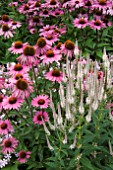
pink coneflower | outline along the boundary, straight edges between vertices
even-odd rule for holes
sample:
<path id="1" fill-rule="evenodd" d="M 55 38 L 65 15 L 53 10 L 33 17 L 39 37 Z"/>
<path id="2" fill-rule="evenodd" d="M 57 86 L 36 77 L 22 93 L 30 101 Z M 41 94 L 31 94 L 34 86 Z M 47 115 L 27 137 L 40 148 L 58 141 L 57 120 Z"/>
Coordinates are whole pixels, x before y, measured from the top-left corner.
<path id="1" fill-rule="evenodd" d="M 59 52 L 59 51 L 54 49 L 50 49 L 46 51 L 46 54 L 41 56 L 40 58 L 43 59 L 43 62 L 44 64 L 47 63 L 45 64 L 52 63 L 55 61 L 57 62 L 58 61 L 62 58 L 62 56 Z"/>
<path id="2" fill-rule="evenodd" d="M 51 30 L 47 32 L 44 34 L 44 38 L 45 37 L 47 43 L 51 45 L 55 43 L 57 40 L 58 42 L 58 36 Z"/>
<path id="3" fill-rule="evenodd" d="M 31 157 L 30 156 L 31 152 L 22 150 L 18 153 L 18 159 L 17 159 L 20 163 L 24 163 L 28 161 L 26 160 Z"/>
<path id="4" fill-rule="evenodd" d="M 36 46 L 35 46 L 38 54 L 44 54 L 49 48 L 50 50 L 50 45 L 48 44 L 45 38 L 41 37 L 37 40 Z"/>
<path id="5" fill-rule="evenodd" d="M 8 66 L 8 71 L 7 75 L 11 75 L 14 76 L 18 74 L 21 74 L 28 73 L 28 72 L 30 68 L 26 66 L 20 64 L 20 63 L 16 63 L 18 64 L 13 65 L 9 67 Z"/>
<path id="6" fill-rule="evenodd" d="M 34 12 L 35 10 L 38 11 L 41 9 L 42 3 L 41 5 L 40 1 L 32 1 L 32 3 L 30 7 Z"/>
<path id="7" fill-rule="evenodd" d="M 29 26 L 35 27 L 36 26 L 43 26 L 43 23 L 41 17 L 37 16 L 33 16 L 30 20 L 29 18 Z"/>
<path id="8" fill-rule="evenodd" d="M 67 40 L 64 44 L 61 45 L 61 51 L 64 55 L 70 57 L 71 59 L 74 53 L 75 45 L 71 40 Z"/>
<path id="9" fill-rule="evenodd" d="M 22 106 L 23 102 L 23 99 L 13 96 L 8 97 L 7 95 L 6 98 L 5 96 L 3 100 L 3 104 L 2 104 L 4 109 L 6 110 L 9 109 L 9 110 L 13 109 L 20 110 L 18 109 Z"/>
<path id="10" fill-rule="evenodd" d="M 45 78 L 51 81 L 55 82 L 55 81 L 60 83 L 62 81 L 63 77 L 63 76 L 62 72 L 58 69 L 55 69 L 45 74 Z"/>
<path id="11" fill-rule="evenodd" d="M 8 119 L 4 120 L 0 120 L 0 133 L 1 135 L 5 134 L 5 135 L 9 133 L 9 132 L 13 132 L 14 131 L 13 127 Z"/>
<path id="12" fill-rule="evenodd" d="M 34 98 L 33 97 L 32 103 L 31 101 L 32 106 L 38 107 L 42 108 L 41 109 L 49 107 L 48 106 L 50 101 L 47 95 L 40 95 L 38 96 Z"/>
<path id="13" fill-rule="evenodd" d="M 14 152 L 17 146 L 19 141 L 14 138 L 15 137 L 9 137 L 8 139 L 4 139 L 1 145 L 2 147 L 2 152 L 3 154 L 12 153 Z"/>
<path id="14" fill-rule="evenodd" d="M 101 28 L 105 28 L 106 27 L 104 23 L 104 22 L 99 19 L 94 20 L 90 21 L 90 23 L 89 24 L 92 29 L 100 30 Z"/>
<path id="15" fill-rule="evenodd" d="M 64 11 L 59 9 L 55 9 L 54 11 L 51 11 L 51 15 L 55 17 L 56 17 L 60 16 L 64 14 Z"/>
<path id="16" fill-rule="evenodd" d="M 46 0 L 46 3 L 41 5 L 43 6 L 42 7 L 54 8 L 58 8 L 59 7 L 59 3 L 58 0 L 48 0 L 50 1 Z"/>
<path id="17" fill-rule="evenodd" d="M 48 114 L 47 112 L 38 111 L 38 113 L 37 111 L 33 118 L 34 125 L 35 124 L 39 124 L 39 125 L 43 124 L 43 121 L 46 122 L 48 122 L 49 119 Z M 43 120 L 42 119 L 43 117 Z"/>
<path id="18" fill-rule="evenodd" d="M 0 36 L 4 35 L 4 39 L 8 38 L 13 37 L 13 35 L 14 31 L 12 34 L 12 31 L 11 26 L 10 28 L 7 24 L 3 24 L 2 27 L 1 29 L 0 27 Z"/>
<path id="19" fill-rule="evenodd" d="M 92 9 L 94 3 L 93 0 L 84 0 L 84 6 L 85 8 L 89 8 Z"/>
<path id="20" fill-rule="evenodd" d="M 54 29 L 57 27 L 55 25 L 49 26 L 51 25 L 45 25 L 47 26 L 42 26 L 44 27 L 39 30 L 42 34 L 43 31 L 44 33 Z"/>
<path id="21" fill-rule="evenodd" d="M 2 20 L 0 20 L 0 24 L 9 24 L 11 20 L 8 15 L 4 15 L 6 14 L 2 15 Z"/>
<path id="22" fill-rule="evenodd" d="M 22 24 L 18 21 L 11 21 L 9 24 L 9 26 L 13 29 L 20 28 Z"/>
<path id="23" fill-rule="evenodd" d="M 26 45 L 23 50 L 23 54 L 17 58 L 17 61 L 19 61 L 19 63 L 29 65 L 29 64 L 33 64 L 35 62 L 37 55 L 35 47 L 34 47 L 30 45 Z"/>
<path id="24" fill-rule="evenodd" d="M 43 18 L 49 17 L 51 13 L 50 10 L 45 8 L 46 9 L 44 9 L 40 12 L 40 16 L 45 17 Z"/>
<path id="25" fill-rule="evenodd" d="M 70 5 L 76 8 L 79 8 L 84 6 L 84 4 L 83 0 L 71 0 L 70 3 Z"/>
<path id="26" fill-rule="evenodd" d="M 17 41 L 12 43 L 12 47 L 11 47 L 7 50 L 11 51 L 11 53 L 15 54 L 19 54 L 23 53 L 23 49 L 27 44 L 28 46 L 28 43 L 24 43 L 24 45 L 21 41 Z"/>
<path id="27" fill-rule="evenodd" d="M 86 18 L 80 17 L 82 18 L 78 18 L 74 19 L 73 23 L 74 25 L 75 26 L 73 27 L 82 28 L 82 29 L 89 25 L 88 18 Z"/>
<path id="28" fill-rule="evenodd" d="M 101 10 L 106 9 L 112 5 L 112 2 L 109 0 L 96 0 L 94 4 L 93 3 L 93 8 L 99 8 L 99 10 Z"/>
<path id="29" fill-rule="evenodd" d="M 20 78 L 24 79 L 29 80 L 30 78 L 28 74 L 26 73 L 22 74 L 18 73 L 19 74 L 16 74 L 10 78 L 9 77 L 9 82 L 12 82 L 10 83 L 15 84 L 17 80 L 22 79 Z"/>
<path id="30" fill-rule="evenodd" d="M 19 6 L 18 10 L 20 14 L 26 14 L 31 11 L 30 8 L 29 4 L 24 4 L 20 6 Z"/>
<path id="31" fill-rule="evenodd" d="M 23 79 L 19 79 L 19 81 L 18 79 L 13 89 L 13 94 L 14 96 L 19 98 L 20 97 L 23 99 L 29 97 L 30 93 L 34 92 L 33 91 L 32 83 L 29 81 Z"/>

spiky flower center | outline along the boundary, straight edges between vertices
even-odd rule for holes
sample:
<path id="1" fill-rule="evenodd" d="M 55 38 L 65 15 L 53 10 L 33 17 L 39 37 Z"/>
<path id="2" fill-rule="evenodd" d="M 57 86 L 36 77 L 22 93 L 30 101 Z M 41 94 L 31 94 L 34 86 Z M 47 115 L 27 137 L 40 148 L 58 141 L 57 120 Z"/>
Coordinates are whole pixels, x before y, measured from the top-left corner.
<path id="1" fill-rule="evenodd" d="M 2 14 L 2 20 L 6 22 L 10 21 L 9 20 L 9 17 L 8 16 L 4 14 L 3 16 Z"/>
<path id="2" fill-rule="evenodd" d="M 26 80 L 20 79 L 18 81 L 17 79 L 16 86 L 19 90 L 23 90 L 23 91 L 28 89 L 28 84 Z"/>
<path id="3" fill-rule="evenodd" d="M 5 147 L 11 147 L 12 146 L 12 142 L 8 140 L 6 140 L 4 144 Z"/>
<path id="4" fill-rule="evenodd" d="M 26 158 L 26 152 L 25 151 L 21 151 L 21 153 L 19 155 L 20 158 Z"/>
<path id="5" fill-rule="evenodd" d="M 73 42 L 71 40 L 67 40 L 65 43 L 65 47 L 69 50 L 74 50 L 75 46 Z"/>
<path id="6" fill-rule="evenodd" d="M 56 0 L 51 0 L 50 3 L 50 5 L 56 5 L 57 1 L 56 3 Z"/>
<path id="7" fill-rule="evenodd" d="M 102 5 L 106 5 L 106 0 L 99 0 L 99 4 Z"/>
<path id="8" fill-rule="evenodd" d="M 90 1 L 87 1 L 85 4 L 85 6 L 91 6 L 92 5 Z"/>
<path id="9" fill-rule="evenodd" d="M 43 105 L 45 102 L 45 100 L 43 99 L 39 99 L 38 102 L 39 105 Z"/>
<path id="10" fill-rule="evenodd" d="M 60 75 L 60 70 L 56 69 L 55 68 L 52 72 L 52 76 L 59 77 Z"/>
<path id="11" fill-rule="evenodd" d="M 2 26 L 2 30 L 5 32 L 9 30 L 9 26 L 7 24 L 3 24 Z"/>
<path id="12" fill-rule="evenodd" d="M 41 114 L 37 116 L 37 121 L 42 121 L 42 114 Z"/>
<path id="13" fill-rule="evenodd" d="M 38 16 L 34 16 L 33 18 L 33 22 L 39 23 L 40 22 L 40 18 Z"/>
<path id="14" fill-rule="evenodd" d="M 43 48 L 46 44 L 46 42 L 44 38 L 39 38 L 37 41 L 37 46 L 38 44 L 39 48 Z"/>
<path id="15" fill-rule="evenodd" d="M 9 100 L 10 105 L 11 104 L 15 104 L 17 100 L 17 98 L 15 97 L 10 97 Z"/>
<path id="16" fill-rule="evenodd" d="M 53 50 L 47 50 L 46 55 L 49 59 L 50 58 L 54 57 L 54 53 Z"/>
<path id="17" fill-rule="evenodd" d="M 93 23 L 97 26 L 100 26 L 101 24 L 100 20 L 97 20 Z"/>
<path id="18" fill-rule="evenodd" d="M 82 18 L 79 20 L 79 24 L 85 24 L 86 22 L 84 18 Z"/>
<path id="19" fill-rule="evenodd" d="M 34 56 L 36 51 L 34 47 L 29 45 L 27 45 L 24 49 L 23 51 L 24 55 L 29 56 Z"/>
<path id="20" fill-rule="evenodd" d="M 41 5 L 41 3 L 37 1 L 35 4 L 35 7 L 40 7 Z"/>
<path id="21" fill-rule="evenodd" d="M 81 1 L 75 0 L 75 4 L 79 4 L 80 2 Z"/>
<path id="22" fill-rule="evenodd" d="M 46 38 L 48 39 L 46 40 L 52 40 L 53 39 L 52 35 L 48 35 Z"/>
<path id="23" fill-rule="evenodd" d="M 18 49 L 22 48 L 23 47 L 23 43 L 21 41 L 17 41 L 14 43 L 14 47 Z"/>
<path id="24" fill-rule="evenodd" d="M 4 122 L 3 122 L 0 127 L 2 128 L 0 129 L 4 129 L 2 130 L 7 129 L 7 124 Z"/>
<path id="25" fill-rule="evenodd" d="M 0 94 L 0 104 L 3 100 L 3 98 Z"/>
<path id="26" fill-rule="evenodd" d="M 16 74 L 15 79 L 17 80 L 21 78 L 22 78 L 24 77 L 20 74 Z"/>
<path id="27" fill-rule="evenodd" d="M 21 71 L 23 69 L 22 65 L 18 63 L 18 64 L 15 65 L 14 68 L 15 71 Z"/>
<path id="28" fill-rule="evenodd" d="M 17 25 L 17 22 L 15 21 L 11 23 L 13 24 L 11 25 Z"/>
<path id="29" fill-rule="evenodd" d="M 29 10 L 29 5 L 26 4 L 24 7 L 24 11 Z"/>
<path id="30" fill-rule="evenodd" d="M 44 15 L 48 15 L 48 10 L 44 10 L 43 13 Z"/>
<path id="31" fill-rule="evenodd" d="M 58 42 L 58 43 L 56 47 L 56 48 L 60 50 L 62 43 L 63 42 Z"/>

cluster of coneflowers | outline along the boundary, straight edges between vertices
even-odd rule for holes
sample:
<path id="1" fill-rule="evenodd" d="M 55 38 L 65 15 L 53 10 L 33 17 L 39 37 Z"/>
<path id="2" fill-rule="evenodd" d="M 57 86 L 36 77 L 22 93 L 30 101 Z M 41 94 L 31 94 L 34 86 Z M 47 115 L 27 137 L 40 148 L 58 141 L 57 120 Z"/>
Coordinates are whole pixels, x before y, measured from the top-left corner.
<path id="1" fill-rule="evenodd" d="M 0 32 L 0 36 L 4 36 L 4 39 L 11 38 L 13 37 L 16 32 L 15 29 L 16 31 L 16 29 L 21 27 L 21 22 L 17 21 L 15 21 L 9 17 L 10 16 L 3 14 L 5 15 L 2 15 L 0 22 L 0 27 L 1 25 Z"/>
<path id="2" fill-rule="evenodd" d="M 92 62 L 89 57 L 87 60 L 82 57 L 77 44 L 68 39 L 63 43 L 59 41 L 61 35 L 66 33 L 66 25 L 60 25 L 60 27 L 53 25 L 48 25 L 44 26 L 44 18 L 50 17 L 50 16 L 58 18 L 60 16 L 64 15 L 67 9 L 71 12 L 80 9 L 85 8 L 86 13 L 77 15 L 73 22 L 74 26 L 78 28 L 84 28 L 87 26 L 97 30 L 113 24 L 105 17 L 109 15 L 113 16 L 112 1 L 104 0 L 97 0 L 93 1 L 87 0 L 82 1 L 73 0 L 60 2 L 55 0 L 45 1 L 45 3 L 41 3 L 40 1 L 33 1 L 29 0 L 28 2 L 18 7 L 19 14 L 25 14 L 29 29 L 32 34 L 36 32 L 36 26 L 42 27 L 39 30 L 39 37 L 35 45 L 32 45 L 27 42 L 23 42 L 19 40 L 12 43 L 12 46 L 8 49 L 12 54 L 17 54 L 17 63 L 14 63 L 7 65 L 7 71 L 3 67 L 3 71 L 0 80 L 0 109 L 2 115 L 0 119 L 0 129 L 1 139 L 0 144 L 3 155 L 7 157 L 7 154 L 12 154 L 17 153 L 17 160 L 21 163 L 25 163 L 30 156 L 31 151 L 24 150 L 18 151 L 19 137 L 15 138 L 16 126 L 16 121 L 13 126 L 7 112 L 14 110 L 17 111 L 18 115 L 26 122 L 27 116 L 20 113 L 22 106 L 27 103 L 28 107 L 28 114 L 31 118 L 31 122 L 27 122 L 27 126 L 34 124 L 35 125 L 43 126 L 46 134 L 46 138 L 48 146 L 52 151 L 55 147 L 51 145 L 49 139 L 52 129 L 54 132 L 57 128 L 61 133 L 63 137 L 62 141 L 64 144 L 68 143 L 68 133 L 72 133 L 78 124 L 79 122 L 79 116 L 75 115 L 85 116 L 86 122 L 90 122 L 92 114 L 98 107 L 102 100 L 106 98 L 106 91 L 108 88 L 112 88 L 111 74 L 110 69 L 110 63 L 105 50 L 103 56 L 103 63 L 104 67 L 101 68 L 101 65 L 96 62 Z M 21 23 L 18 21 L 14 21 L 4 14 L 0 22 L 1 26 L 0 35 L 4 35 L 4 38 L 8 38 L 13 37 L 14 30 L 20 27 Z M 55 91 L 59 92 L 60 99 L 58 103 L 58 108 L 55 107 L 51 89 L 42 89 L 38 93 L 38 85 L 40 81 L 49 82 Z M 75 135 L 73 143 L 69 145 L 72 150 L 76 145 L 77 136 Z M 53 118 L 51 121 L 47 109 L 50 106 L 53 114 Z M 1 159 L 2 167 L 6 165 L 9 160 L 5 162 Z M 94 13 L 94 20 L 90 19 L 89 14 Z M 57 84 L 61 87 L 58 89 L 54 89 Z M 9 5 L 12 5 L 18 6 L 18 3 L 13 3 Z M 69 128 L 67 132 L 67 124 L 71 126 Z M 35 97 L 31 96 L 35 93 Z M 50 96 L 48 92 L 48 91 L 50 91 Z M 110 115 L 112 117 L 112 111 Z"/>
<path id="3" fill-rule="evenodd" d="M 51 19 L 57 18 L 56 23 L 57 24 L 64 22 L 62 23 L 65 25 L 64 21 L 62 21 L 62 17 L 68 16 L 67 15 L 67 11 L 72 15 L 74 16 L 74 19 L 70 21 L 74 27 L 82 29 L 88 26 L 92 29 L 99 30 L 103 28 L 105 28 L 109 26 L 112 26 L 112 19 L 109 17 L 113 15 L 113 10 L 112 8 L 113 4 L 112 0 L 68 0 L 64 1 L 52 0 L 46 1 L 42 3 L 41 1 L 37 0 L 28 0 L 27 4 L 22 1 L 22 5 L 17 2 L 13 2 L 12 5 L 9 6 L 16 6 L 17 10 L 20 14 L 24 14 L 26 16 L 26 20 L 25 20 L 28 25 L 28 28 L 31 34 L 32 34 L 36 33 L 39 28 L 44 26 L 45 24 L 46 19 L 50 18 Z M 53 35 L 53 38 L 51 32 L 48 27 L 46 34 L 43 35 L 47 37 L 51 35 L 51 40 L 55 38 Z M 11 26 L 8 25 L 6 30 L 4 26 L 4 30 L 2 27 L 2 35 L 3 33 L 7 33 L 7 29 Z M 55 31 L 61 35 L 62 35 L 62 31 L 62 30 Z M 20 24 L 19 21 L 16 25 L 18 26 Z M 11 35 L 11 30 L 9 29 L 10 33 Z M 66 30 L 65 31 L 63 31 L 64 34 Z"/>
<path id="4" fill-rule="evenodd" d="M 1 117 L 0 124 L 0 131 L 2 138 L 0 146 L 2 147 L 2 154 L 11 154 L 18 150 L 19 139 L 16 139 L 13 135 L 16 130 L 12 125 L 9 119 L 8 114 L 9 111 L 16 110 L 23 120 L 27 121 L 27 116 L 21 113 L 21 109 L 24 104 L 27 103 L 28 107 L 33 109 L 28 110 L 28 114 L 31 118 L 31 122 L 28 123 L 32 125 L 32 123 L 41 126 L 43 125 L 46 135 L 48 147 L 52 150 L 55 148 L 50 145 L 49 139 L 50 133 L 51 135 L 50 129 L 54 131 L 58 129 L 62 131 L 62 135 L 66 137 L 61 141 L 65 144 L 68 140 L 66 131 L 67 127 L 67 123 L 69 120 L 70 124 L 69 133 L 73 131 L 77 125 L 76 119 L 76 114 L 86 115 L 86 121 L 90 123 L 92 114 L 98 107 L 99 103 L 101 103 L 102 99 L 106 97 L 106 90 L 112 87 L 111 75 L 110 70 L 110 63 L 105 51 L 104 49 L 103 60 L 104 69 L 102 70 L 97 62 L 93 62 L 88 58 L 87 60 L 82 57 L 76 41 L 76 44 L 70 40 L 68 40 L 63 44 L 53 47 L 44 37 L 40 37 L 34 46 L 32 46 L 27 43 L 23 43 L 20 41 L 15 41 L 9 49 L 13 55 L 13 53 L 19 54 L 19 57 L 17 57 L 17 63 L 14 63 L 7 65 L 7 72 L 3 71 L 1 79 L 1 87 L 0 104 L 1 114 L 6 113 Z M 56 111 L 53 100 L 51 90 L 50 92 L 50 97 L 47 91 L 51 89 L 41 89 L 39 94 L 37 90 L 38 85 L 41 80 L 50 82 L 54 90 L 58 90 L 54 86 L 57 82 L 60 86 L 59 91 L 60 100 L 58 103 L 58 114 Z M 22 163 L 26 162 L 26 159 L 30 157 L 30 151 L 21 150 L 21 151 L 17 153 L 18 161 Z M 46 109 L 50 106 L 53 113 L 53 118 L 51 122 L 49 116 L 49 115 Z M 76 141 L 76 135 L 73 144 L 69 146 L 71 149 L 75 147 Z M 85 100 L 85 104 L 83 100 L 85 92 L 87 94 L 87 98 Z M 85 105 L 90 106 L 86 110 Z M 32 94 L 35 94 L 35 97 L 32 97 Z M 64 54 L 65 58 L 61 56 Z M 66 61 L 64 60 L 66 57 Z M 32 75 L 30 74 L 32 71 Z M 65 112 L 65 116 L 63 115 Z M 46 121 L 48 124 L 47 126 Z"/>

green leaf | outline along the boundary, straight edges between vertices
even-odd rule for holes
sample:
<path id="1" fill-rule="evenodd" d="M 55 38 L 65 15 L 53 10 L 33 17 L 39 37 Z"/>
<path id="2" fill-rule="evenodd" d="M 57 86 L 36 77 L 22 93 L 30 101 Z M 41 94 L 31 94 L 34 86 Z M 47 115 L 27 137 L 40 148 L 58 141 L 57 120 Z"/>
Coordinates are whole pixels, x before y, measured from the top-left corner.
<path id="1" fill-rule="evenodd" d="M 8 166 L 4 168 L 1 169 L 3 170 L 18 170 L 18 165 L 16 163 L 15 165 L 10 167 Z"/>
<path id="2" fill-rule="evenodd" d="M 92 165 L 88 158 L 84 157 L 82 157 L 81 160 L 81 162 L 84 167 L 85 169 L 85 167 L 89 169 L 86 170 L 95 170 Z"/>

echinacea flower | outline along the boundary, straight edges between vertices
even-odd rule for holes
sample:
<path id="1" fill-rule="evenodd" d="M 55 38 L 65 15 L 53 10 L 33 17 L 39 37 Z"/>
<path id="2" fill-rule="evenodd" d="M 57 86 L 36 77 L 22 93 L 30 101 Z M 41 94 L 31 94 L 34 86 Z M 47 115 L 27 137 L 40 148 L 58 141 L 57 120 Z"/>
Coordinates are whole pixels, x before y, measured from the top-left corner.
<path id="1" fill-rule="evenodd" d="M 74 25 L 74 27 L 81 28 L 83 29 L 84 28 L 89 25 L 88 20 L 89 19 L 85 18 L 81 17 L 83 18 L 78 18 L 74 19 L 73 23 Z"/>
<path id="2" fill-rule="evenodd" d="M 30 45 L 26 45 L 23 50 L 23 54 L 17 58 L 17 61 L 19 61 L 19 63 L 23 64 L 30 65 L 34 63 L 35 63 L 37 55 L 37 53 L 35 47 L 34 47 Z"/>
<path id="3" fill-rule="evenodd" d="M 3 24 L 1 29 L 0 27 L 0 36 L 4 35 L 4 39 L 8 38 L 13 37 L 13 35 L 14 31 L 12 34 L 12 30 L 11 27 L 8 26 L 8 24 L 4 24 Z"/>
<path id="4" fill-rule="evenodd" d="M 12 43 L 12 48 L 11 46 L 8 50 L 12 52 L 10 53 L 17 54 L 21 54 L 23 52 L 23 48 L 27 45 L 28 45 L 28 43 L 24 43 L 24 45 L 21 41 L 17 41 Z"/>
<path id="5" fill-rule="evenodd" d="M 50 47 L 50 45 L 49 45 L 44 37 L 40 37 L 37 41 L 36 46 L 35 46 L 38 54 L 44 54 Z"/>
<path id="6" fill-rule="evenodd" d="M 22 24 L 18 21 L 11 21 L 9 24 L 9 26 L 13 29 L 20 28 Z"/>
<path id="7" fill-rule="evenodd" d="M 13 132 L 14 131 L 13 127 L 8 119 L 4 120 L 0 120 L 0 133 L 1 135 L 5 134 L 5 135 L 9 133 L 9 132 Z"/>
<path id="8" fill-rule="evenodd" d="M 43 59 L 43 62 L 44 64 L 47 63 L 45 64 L 52 63 L 55 61 L 57 62 L 58 61 L 62 58 L 62 56 L 59 52 L 59 51 L 54 49 L 50 49 L 46 51 L 46 54 L 41 56 L 40 58 Z"/>
<path id="9" fill-rule="evenodd" d="M 49 107 L 48 106 L 50 101 L 47 95 L 38 95 L 40 96 L 35 96 L 37 97 L 33 98 L 32 103 L 31 101 L 32 106 L 38 107 L 42 108 L 41 109 Z"/>
<path id="10" fill-rule="evenodd" d="M 28 161 L 26 160 L 31 157 L 30 156 L 31 152 L 23 150 L 21 150 L 18 154 L 18 159 L 17 159 L 20 163 L 24 163 Z"/>
<path id="11" fill-rule="evenodd" d="M 7 68 L 8 70 L 7 75 L 11 75 L 14 76 L 18 74 L 23 74 L 28 73 L 28 72 L 30 68 L 27 66 L 25 66 L 19 63 L 16 64 L 11 66 Z"/>
<path id="12" fill-rule="evenodd" d="M 35 124 L 37 124 L 42 125 L 44 120 L 44 122 L 48 122 L 49 119 L 48 114 L 48 113 L 44 111 L 45 112 L 41 111 L 40 111 L 36 112 L 36 113 L 33 118 L 34 125 Z M 42 119 L 43 117 L 43 121 Z"/>
<path id="13" fill-rule="evenodd" d="M 63 76 L 62 72 L 58 69 L 55 69 L 45 74 L 45 78 L 51 81 L 55 82 L 55 81 L 60 83 L 62 81 L 63 77 Z"/>
<path id="14" fill-rule="evenodd" d="M 99 10 L 101 10 L 106 9 L 112 5 L 112 1 L 108 0 L 96 0 L 94 4 L 93 3 L 93 8 L 99 8 Z"/>
<path id="15" fill-rule="evenodd" d="M 3 154 L 12 153 L 14 152 L 17 146 L 19 141 L 14 138 L 15 137 L 11 137 L 4 139 L 1 145 L 2 147 L 2 152 Z"/>
<path id="16" fill-rule="evenodd" d="M 2 19 L 0 20 L 0 24 L 9 24 L 11 20 L 8 15 L 4 14 L 3 16 L 2 14 Z"/>
<path id="17" fill-rule="evenodd" d="M 90 23 L 89 24 L 92 29 L 99 30 L 102 28 L 105 28 L 106 27 L 103 21 L 99 19 L 94 20 L 90 21 Z"/>
<path id="18" fill-rule="evenodd" d="M 17 81 L 14 87 L 13 88 L 13 95 L 16 97 L 21 97 L 23 99 L 29 97 L 30 93 L 34 92 L 33 91 L 33 87 L 31 86 L 32 84 L 33 83 L 29 81 L 21 78 L 22 79 L 17 80 Z"/>
<path id="19" fill-rule="evenodd" d="M 7 109 L 12 110 L 10 109 L 14 109 L 19 110 L 19 109 L 22 105 L 23 103 L 23 99 L 13 96 L 8 96 L 10 97 L 6 96 L 5 96 L 3 100 L 3 104 L 2 104 L 4 109 L 6 110 Z"/>
<path id="20" fill-rule="evenodd" d="M 61 46 L 61 51 L 64 55 L 70 57 L 71 59 L 74 53 L 75 46 L 74 42 L 70 41 L 72 40 L 68 40 L 63 44 Z"/>

